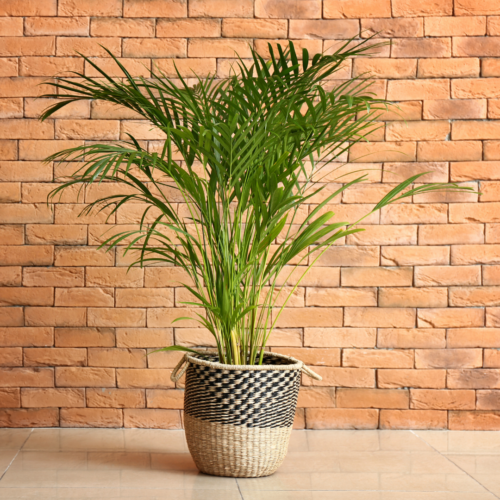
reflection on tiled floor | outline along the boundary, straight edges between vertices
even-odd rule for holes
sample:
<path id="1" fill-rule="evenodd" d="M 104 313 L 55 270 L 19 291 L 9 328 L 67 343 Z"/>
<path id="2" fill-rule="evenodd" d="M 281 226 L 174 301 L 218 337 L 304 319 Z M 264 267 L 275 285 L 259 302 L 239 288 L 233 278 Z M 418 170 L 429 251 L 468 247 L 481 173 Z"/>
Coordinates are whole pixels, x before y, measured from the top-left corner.
<path id="1" fill-rule="evenodd" d="M 500 498 L 500 433 L 493 432 L 427 431 L 294 431 L 286 461 L 277 473 L 267 478 L 247 479 L 217 478 L 198 473 L 188 452 L 182 431 L 117 429 L 0 429 L 0 496 L 1 500 L 22 499 L 103 499 L 233 500 L 492 500 Z"/>

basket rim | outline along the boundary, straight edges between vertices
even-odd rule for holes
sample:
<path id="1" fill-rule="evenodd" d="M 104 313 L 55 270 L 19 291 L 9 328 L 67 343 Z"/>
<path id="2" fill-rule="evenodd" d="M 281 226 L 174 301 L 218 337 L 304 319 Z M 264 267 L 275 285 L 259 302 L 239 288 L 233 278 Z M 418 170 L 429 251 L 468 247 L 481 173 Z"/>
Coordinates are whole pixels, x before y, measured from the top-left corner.
<path id="1" fill-rule="evenodd" d="M 189 353 L 185 355 L 187 361 L 193 364 L 210 367 L 215 369 L 219 369 L 235 371 L 267 371 L 302 370 L 304 363 L 290 356 L 278 353 L 266 352 L 264 356 L 289 360 L 293 364 L 283 365 L 233 365 L 210 361 L 201 359 L 196 355 Z M 211 354 L 218 354 L 215 352 L 208 352 Z"/>

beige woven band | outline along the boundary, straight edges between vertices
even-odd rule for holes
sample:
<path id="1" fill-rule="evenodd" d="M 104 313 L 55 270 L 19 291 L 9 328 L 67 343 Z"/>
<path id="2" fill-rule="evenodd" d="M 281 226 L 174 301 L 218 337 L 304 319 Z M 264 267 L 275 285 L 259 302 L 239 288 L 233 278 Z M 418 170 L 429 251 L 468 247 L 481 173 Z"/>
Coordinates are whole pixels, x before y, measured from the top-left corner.
<path id="1" fill-rule="evenodd" d="M 274 370 L 301 370 L 303 373 L 316 380 L 322 380 L 322 377 L 306 366 L 303 362 L 289 356 L 276 353 L 268 353 L 275 357 L 290 360 L 291 364 L 287 365 L 230 365 L 204 360 L 193 356 L 192 354 L 186 353 L 171 373 L 171 380 L 176 383 L 185 373 L 190 363 L 210 367 L 215 369 L 230 370 L 261 371 Z"/>

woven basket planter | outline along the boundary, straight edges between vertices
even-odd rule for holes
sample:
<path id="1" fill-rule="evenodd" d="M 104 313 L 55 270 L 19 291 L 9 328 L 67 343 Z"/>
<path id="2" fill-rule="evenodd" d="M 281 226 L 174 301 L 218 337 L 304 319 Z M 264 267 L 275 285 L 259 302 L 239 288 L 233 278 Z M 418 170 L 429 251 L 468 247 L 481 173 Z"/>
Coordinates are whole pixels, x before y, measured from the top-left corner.
<path id="1" fill-rule="evenodd" d="M 196 465 L 201 472 L 217 476 L 240 477 L 260 477 L 273 474 L 282 463 L 286 455 L 294 418 L 300 382 L 301 372 L 320 380 L 319 376 L 306 367 L 302 362 L 287 356 L 269 353 L 264 356 L 264 365 L 229 365 L 218 363 L 217 355 L 211 355 L 208 359 L 187 353 L 172 374 L 172 380 L 177 381 L 186 372 L 184 411 L 184 425 L 188 446 Z"/>

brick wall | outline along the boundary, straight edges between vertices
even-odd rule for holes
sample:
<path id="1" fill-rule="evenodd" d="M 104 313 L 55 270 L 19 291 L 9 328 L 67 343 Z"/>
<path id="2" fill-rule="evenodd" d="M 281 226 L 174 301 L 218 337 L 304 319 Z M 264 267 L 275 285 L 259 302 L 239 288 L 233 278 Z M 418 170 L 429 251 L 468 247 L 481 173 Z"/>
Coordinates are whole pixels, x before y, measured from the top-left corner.
<path id="1" fill-rule="evenodd" d="M 352 36 L 365 37 L 376 32 L 393 41 L 372 59 L 358 58 L 343 70 L 341 78 L 371 71 L 377 94 L 400 103 L 402 116 L 386 114 L 383 130 L 374 135 L 372 143 L 351 149 L 351 160 L 364 162 L 349 168 L 370 168 L 369 181 L 345 193 L 334 209 L 341 220 L 350 220 L 367 211 L 400 177 L 431 170 L 428 181 L 458 181 L 481 190 L 482 194 L 431 194 L 387 208 L 367 221 L 367 231 L 347 238 L 326 254 L 301 287 L 271 340 L 273 350 L 292 354 L 311 364 L 324 377 L 322 382 L 303 381 L 296 424 L 300 428 L 407 428 L 500 429 L 500 154 L 500 2 L 496 0 L 148 0 L 0 0 L 0 12 L 0 334 L 0 426 L 107 426 L 180 428 L 183 391 L 168 379 L 178 354 L 144 356 L 148 350 L 171 344 L 204 345 L 210 338 L 191 324 L 173 328 L 170 321 L 181 314 L 182 289 L 172 287 L 179 274 L 170 267 L 127 270 L 128 258 L 96 249 L 106 228 L 105 217 L 76 217 L 84 204 L 102 193 L 95 186 L 78 199 L 76 191 L 67 191 L 57 205 L 47 208 L 45 201 L 55 178 L 69 171 L 60 165 L 41 163 L 50 152 L 89 141 L 118 139 L 129 130 L 154 149 L 162 138 L 128 112 L 98 103 L 81 102 L 64 109 L 53 119 L 40 123 L 36 118 L 49 102 L 35 98 L 46 89 L 37 85 L 54 75 L 73 71 L 95 72 L 74 54 L 76 50 L 92 57 L 111 72 L 115 70 L 98 43 L 110 48 L 135 75 L 147 75 L 153 61 L 173 76 L 172 56 L 187 77 L 191 67 L 202 76 L 212 72 L 226 77 L 235 51 L 248 58 L 248 42 L 265 53 L 268 41 L 290 39 L 313 52 L 328 50 Z M 111 222 L 128 228 L 137 222 L 140 211 L 132 205 L 121 209 Z"/>

